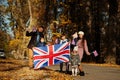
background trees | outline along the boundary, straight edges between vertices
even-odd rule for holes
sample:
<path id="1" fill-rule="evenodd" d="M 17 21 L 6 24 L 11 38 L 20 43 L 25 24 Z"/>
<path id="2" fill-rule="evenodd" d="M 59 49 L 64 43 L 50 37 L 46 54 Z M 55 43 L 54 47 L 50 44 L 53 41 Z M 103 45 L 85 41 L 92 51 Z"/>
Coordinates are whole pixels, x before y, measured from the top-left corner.
<path id="1" fill-rule="evenodd" d="M 28 39 L 25 35 L 25 29 L 28 27 L 32 28 L 34 26 L 39 25 L 43 25 L 45 29 L 45 33 L 46 35 L 46 30 L 51 24 L 52 22 L 52 28 L 50 27 L 54 33 L 66 33 L 70 37 L 71 34 L 76 31 L 83 30 L 86 34 L 86 38 L 87 38 L 90 49 L 92 52 L 95 48 L 99 53 L 100 55 L 96 58 L 91 57 L 90 56 L 89 61 L 94 61 L 103 63 L 103 62 L 120 64 L 120 42 L 119 38 L 120 34 L 120 27 L 119 29 L 120 21 L 120 1 L 118 0 L 9 0 L 3 1 L 1 0 L 1 2 L 8 2 L 3 6 L 2 4 L 0 8 L 1 12 L 0 15 L 6 15 L 4 16 L 0 16 L 0 26 L 1 30 L 8 30 L 7 27 L 9 25 L 13 32 L 14 36 L 12 40 L 10 40 L 10 45 L 14 43 L 16 45 L 12 50 L 16 49 L 17 53 L 22 55 L 26 51 L 26 47 L 29 37 Z M 4 20 L 7 16 L 9 22 L 5 23 Z M 88 59 L 87 55 L 84 59 L 84 61 L 88 60 Z"/>

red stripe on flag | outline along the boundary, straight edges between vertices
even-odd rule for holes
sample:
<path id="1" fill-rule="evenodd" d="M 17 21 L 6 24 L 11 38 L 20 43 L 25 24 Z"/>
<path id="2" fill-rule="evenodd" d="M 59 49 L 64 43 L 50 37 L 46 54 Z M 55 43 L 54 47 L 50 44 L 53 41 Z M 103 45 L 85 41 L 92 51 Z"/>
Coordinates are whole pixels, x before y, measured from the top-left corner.
<path id="1" fill-rule="evenodd" d="M 55 54 L 48 52 L 51 54 L 47 55 L 45 55 L 41 56 L 43 55 L 38 56 L 34 56 L 34 60 L 39 59 L 47 58 L 54 57 L 61 55 L 66 53 L 69 54 L 69 50 L 64 50 L 66 51 L 59 52 Z"/>
<path id="2" fill-rule="evenodd" d="M 35 67 L 36 70 L 40 64 L 46 60 L 43 60 L 38 63 L 37 64 Z"/>
<path id="3" fill-rule="evenodd" d="M 66 62 L 68 62 L 68 60 L 58 57 L 55 58 L 62 60 Z"/>
<path id="4" fill-rule="evenodd" d="M 53 52 L 53 46 L 51 46 L 53 45 L 49 46 L 49 56 L 48 54 L 49 58 L 49 65 L 53 65 L 53 55 L 54 57 Z"/>

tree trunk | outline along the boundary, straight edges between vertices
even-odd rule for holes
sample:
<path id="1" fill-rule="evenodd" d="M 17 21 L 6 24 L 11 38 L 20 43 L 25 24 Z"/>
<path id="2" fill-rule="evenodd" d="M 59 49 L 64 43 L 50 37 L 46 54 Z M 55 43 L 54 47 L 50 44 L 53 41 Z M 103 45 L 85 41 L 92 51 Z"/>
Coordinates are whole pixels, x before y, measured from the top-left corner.
<path id="1" fill-rule="evenodd" d="M 118 0 L 118 11 L 117 18 L 117 22 L 116 35 L 116 63 L 120 65 L 120 1 Z"/>
<path id="2" fill-rule="evenodd" d="M 44 21 L 45 17 L 44 19 L 45 8 L 45 4 L 47 4 L 43 1 L 45 0 L 28 0 L 29 9 L 30 17 L 30 25 L 29 26 L 32 30 L 32 28 L 37 26 L 37 25 L 41 26 L 39 25 L 45 25 Z"/>
<path id="3" fill-rule="evenodd" d="M 117 11 L 118 7 L 118 6 L 117 2 L 118 4 L 117 0 L 109 0 L 109 24 L 106 31 L 108 40 L 107 43 L 107 53 L 106 58 L 105 58 L 107 63 L 117 64 L 116 63 L 116 53 L 117 41 L 115 40 L 117 40 L 115 36 L 116 36 L 117 30 L 117 13 L 118 9 Z"/>

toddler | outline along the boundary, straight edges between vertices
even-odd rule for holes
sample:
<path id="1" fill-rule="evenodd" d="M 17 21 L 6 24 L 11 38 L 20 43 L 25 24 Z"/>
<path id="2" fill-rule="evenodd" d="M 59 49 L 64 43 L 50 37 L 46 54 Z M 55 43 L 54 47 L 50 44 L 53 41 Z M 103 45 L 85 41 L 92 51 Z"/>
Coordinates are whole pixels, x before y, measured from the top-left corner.
<path id="1" fill-rule="evenodd" d="M 80 66 L 80 61 L 78 51 L 78 46 L 75 46 L 71 54 L 71 60 L 72 72 L 72 76 L 77 76 L 77 74 L 78 70 L 77 69 L 79 64 Z"/>

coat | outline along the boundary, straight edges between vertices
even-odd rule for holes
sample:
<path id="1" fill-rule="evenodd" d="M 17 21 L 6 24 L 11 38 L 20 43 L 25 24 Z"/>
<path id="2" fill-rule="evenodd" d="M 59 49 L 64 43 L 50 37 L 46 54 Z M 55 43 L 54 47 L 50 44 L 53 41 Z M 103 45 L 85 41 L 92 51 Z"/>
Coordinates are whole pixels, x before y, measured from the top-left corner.
<path id="1" fill-rule="evenodd" d="M 84 52 L 84 50 L 86 54 L 89 55 L 90 55 L 90 52 L 88 50 L 87 41 L 86 40 L 82 41 L 81 39 L 77 41 L 76 46 L 78 46 L 78 52 L 80 59 L 81 62 L 83 57 Z"/>
<path id="2" fill-rule="evenodd" d="M 72 66 L 80 65 L 81 61 L 80 62 L 79 54 L 75 54 L 71 53 L 70 57 L 70 61 Z"/>
<path id="3" fill-rule="evenodd" d="M 76 45 L 78 39 L 77 38 L 75 38 L 73 39 L 72 40 L 70 45 L 71 51 L 73 51 L 73 49 Z"/>
<path id="4" fill-rule="evenodd" d="M 60 40 L 60 44 L 68 42 L 68 39 L 63 39 L 65 40 Z"/>
<path id="5" fill-rule="evenodd" d="M 31 49 L 33 49 L 31 48 L 36 46 L 37 35 L 37 31 L 33 32 L 28 32 L 27 30 L 26 35 L 27 36 L 31 36 L 31 38 L 28 44 L 27 48 Z M 44 36 L 42 32 L 39 32 L 39 36 L 41 37 L 45 37 Z"/>
<path id="6" fill-rule="evenodd" d="M 39 42 L 36 47 L 42 47 L 46 45 L 46 43 L 44 42 Z"/>

